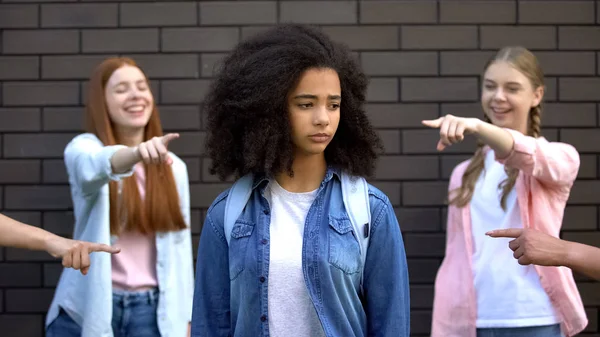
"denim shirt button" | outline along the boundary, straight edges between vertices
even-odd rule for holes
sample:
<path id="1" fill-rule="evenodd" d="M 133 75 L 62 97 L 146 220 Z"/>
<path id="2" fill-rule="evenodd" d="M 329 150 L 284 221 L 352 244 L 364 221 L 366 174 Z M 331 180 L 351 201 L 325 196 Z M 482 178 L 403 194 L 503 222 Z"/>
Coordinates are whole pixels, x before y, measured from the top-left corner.
<path id="1" fill-rule="evenodd" d="M 264 283 L 266 280 L 267 279 L 263 276 L 262 275 L 259 279 L 261 283 Z"/>
<path id="2" fill-rule="evenodd" d="M 269 215 L 269 210 L 265 209 L 264 211 L 263 209 L 263 213 L 266 215 Z"/>
<path id="3" fill-rule="evenodd" d="M 268 243 L 268 240 L 266 239 L 262 239 L 261 242 L 264 246 L 265 245 Z"/>
<path id="4" fill-rule="evenodd" d="M 260 318 L 261 321 L 264 322 L 268 319 L 267 318 L 266 315 L 262 315 Z"/>

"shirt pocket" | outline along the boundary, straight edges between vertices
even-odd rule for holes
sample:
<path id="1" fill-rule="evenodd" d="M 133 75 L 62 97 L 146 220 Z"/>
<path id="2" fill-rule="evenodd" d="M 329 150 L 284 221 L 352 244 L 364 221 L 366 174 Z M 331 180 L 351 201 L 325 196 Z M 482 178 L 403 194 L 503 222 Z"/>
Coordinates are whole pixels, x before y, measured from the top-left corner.
<path id="1" fill-rule="evenodd" d="M 359 272 L 361 268 L 361 259 L 359 243 L 355 236 L 352 224 L 350 220 L 346 218 L 335 218 L 330 216 L 329 219 L 328 238 L 329 244 L 329 263 L 347 274 L 354 274 Z"/>
<path id="2" fill-rule="evenodd" d="M 235 280 L 245 268 L 248 245 L 250 239 L 254 229 L 254 224 L 247 222 L 238 220 L 232 229 L 229 245 L 229 272 L 231 281 Z"/>

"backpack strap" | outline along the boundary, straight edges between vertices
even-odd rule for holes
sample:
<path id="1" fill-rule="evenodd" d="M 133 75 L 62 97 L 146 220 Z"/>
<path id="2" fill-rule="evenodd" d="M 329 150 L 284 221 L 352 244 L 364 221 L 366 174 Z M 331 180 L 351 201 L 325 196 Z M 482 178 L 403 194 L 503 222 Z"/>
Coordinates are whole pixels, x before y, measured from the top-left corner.
<path id="1" fill-rule="evenodd" d="M 360 287 L 362 293 L 363 279 L 363 274 L 370 237 L 371 217 L 368 189 L 368 184 L 364 178 L 360 177 L 350 176 L 346 172 L 342 172 L 341 177 L 342 196 L 345 208 L 350 218 L 357 239 L 359 244 L 361 256 L 361 278 Z"/>
<path id="2" fill-rule="evenodd" d="M 244 209 L 252 193 L 253 174 L 247 174 L 236 181 L 231 187 L 227 197 L 224 216 L 224 233 L 228 244 L 229 244 L 232 230 L 237 220 Z"/>

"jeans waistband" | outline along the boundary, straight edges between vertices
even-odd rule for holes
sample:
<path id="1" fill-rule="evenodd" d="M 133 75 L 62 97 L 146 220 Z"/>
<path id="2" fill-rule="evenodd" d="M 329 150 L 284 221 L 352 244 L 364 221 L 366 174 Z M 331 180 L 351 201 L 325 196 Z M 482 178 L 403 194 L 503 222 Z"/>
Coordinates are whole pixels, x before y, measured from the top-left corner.
<path id="1" fill-rule="evenodd" d="M 152 288 L 154 289 L 139 291 L 130 291 L 118 289 L 113 289 L 113 301 L 119 302 L 136 303 L 141 303 L 145 302 L 150 303 L 158 302 L 159 292 L 158 288 Z"/>

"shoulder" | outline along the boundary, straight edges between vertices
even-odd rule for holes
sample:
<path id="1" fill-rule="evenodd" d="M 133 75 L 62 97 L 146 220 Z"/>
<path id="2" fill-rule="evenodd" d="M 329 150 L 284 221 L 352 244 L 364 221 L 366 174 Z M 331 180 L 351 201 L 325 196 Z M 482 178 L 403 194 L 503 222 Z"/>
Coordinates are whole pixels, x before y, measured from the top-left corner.
<path id="1" fill-rule="evenodd" d="M 380 213 L 385 210 L 393 211 L 393 207 L 389 198 L 386 194 L 376 187 L 369 183 L 368 185 L 369 203 L 370 208 L 372 216 Z"/>
<path id="2" fill-rule="evenodd" d="M 66 146 L 65 151 L 75 148 L 81 148 L 96 147 L 100 147 L 104 146 L 100 139 L 95 135 L 91 133 L 83 133 L 76 136 L 69 141 Z"/>

